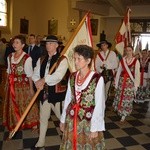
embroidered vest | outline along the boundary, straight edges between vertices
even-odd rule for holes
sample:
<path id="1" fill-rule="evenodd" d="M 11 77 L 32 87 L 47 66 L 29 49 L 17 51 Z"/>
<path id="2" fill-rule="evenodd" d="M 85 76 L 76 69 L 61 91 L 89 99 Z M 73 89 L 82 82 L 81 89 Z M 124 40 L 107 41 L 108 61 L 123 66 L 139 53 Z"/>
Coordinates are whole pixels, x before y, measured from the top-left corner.
<path id="1" fill-rule="evenodd" d="M 82 119 L 91 120 L 92 115 L 94 110 L 95 104 L 95 91 L 98 81 L 100 77 L 100 74 L 96 73 L 95 72 L 91 79 L 86 88 L 85 89 L 81 91 L 81 97 L 80 97 L 81 99 L 79 103 L 79 105 L 78 118 L 82 120 Z M 72 97 L 71 103 L 69 105 L 67 111 L 67 115 L 68 113 L 70 117 L 74 117 L 74 105 L 76 104 L 75 89 L 75 84 L 76 72 L 72 74 L 70 78 L 70 82 L 72 95 L 71 97 Z"/>
<path id="2" fill-rule="evenodd" d="M 9 57 L 10 63 L 10 67 L 11 71 L 10 76 L 13 76 L 14 84 L 18 84 L 18 85 L 22 86 L 22 84 L 29 84 L 29 80 L 25 73 L 24 69 L 24 65 L 26 61 L 29 56 L 28 54 L 25 54 L 18 64 L 13 64 L 11 61 L 12 54 L 10 54 Z"/>
<path id="3" fill-rule="evenodd" d="M 68 78 L 67 73 L 69 72 L 67 71 L 66 75 L 63 78 L 60 82 L 60 83 L 57 84 L 53 86 L 48 86 L 47 84 L 48 92 L 47 90 L 48 94 L 48 102 L 56 104 L 54 103 L 59 102 L 60 102 L 64 100 L 67 88 Z M 54 73 L 56 69 L 59 65 L 63 58 L 64 60 L 65 56 L 60 57 L 60 54 L 58 53 L 55 54 L 57 55 L 53 55 L 51 59 L 50 64 L 49 70 L 51 69 L 55 62 L 57 62 L 56 68 L 54 69 L 52 73 Z M 48 55 L 46 55 L 41 64 L 40 71 L 40 77 L 43 78 L 45 74 L 46 67 L 48 60 Z M 38 97 L 41 101 L 43 101 L 44 91 L 46 89 L 43 89 L 40 93 Z"/>
<path id="4" fill-rule="evenodd" d="M 150 61 L 150 57 L 149 60 L 147 62 L 142 62 L 144 61 L 140 60 L 140 72 L 142 72 L 142 70 L 143 68 L 145 73 L 148 73 L 148 66 Z M 144 67 L 144 68 L 142 66 L 143 63 L 145 64 Z"/>
<path id="5" fill-rule="evenodd" d="M 132 63 L 129 65 L 128 66 L 130 70 L 133 77 L 135 77 L 135 66 L 137 59 L 134 59 Z M 123 69 L 121 73 L 121 76 L 125 76 L 123 75 L 127 73 L 127 72 Z M 129 76 L 128 74 L 126 75 Z M 122 59 L 122 61 L 123 61 L 123 60 Z M 123 68 L 124 68 L 124 67 L 123 66 Z"/>

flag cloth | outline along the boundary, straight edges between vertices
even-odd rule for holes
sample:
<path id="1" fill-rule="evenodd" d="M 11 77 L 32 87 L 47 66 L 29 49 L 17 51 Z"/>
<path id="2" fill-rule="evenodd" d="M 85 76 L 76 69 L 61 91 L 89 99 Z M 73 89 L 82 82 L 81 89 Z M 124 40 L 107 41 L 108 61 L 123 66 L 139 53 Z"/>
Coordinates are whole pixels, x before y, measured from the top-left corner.
<path id="1" fill-rule="evenodd" d="M 115 39 L 116 45 L 115 47 L 118 52 L 122 55 L 124 54 L 124 48 L 129 44 L 131 44 L 131 39 L 130 24 L 130 20 L 129 22 L 130 18 L 130 14 L 131 10 L 128 8 L 123 20 L 122 24 L 117 34 L 116 35 Z"/>
<path id="2" fill-rule="evenodd" d="M 64 55 L 66 56 L 68 60 L 69 66 L 70 71 L 72 72 L 76 71 L 74 62 L 74 58 L 73 54 L 74 54 L 73 50 L 75 46 L 80 45 L 87 45 L 93 47 L 92 40 L 91 24 L 90 21 L 89 13 L 87 13 L 84 17 L 75 31 L 65 47 L 66 48 L 67 48 Z"/>
<path id="3" fill-rule="evenodd" d="M 148 41 L 145 47 L 146 50 L 149 50 L 149 46 Z"/>
<path id="4" fill-rule="evenodd" d="M 139 55 L 141 57 L 142 44 L 140 39 L 138 37 L 136 45 L 134 52 L 135 57 L 137 55 Z"/>

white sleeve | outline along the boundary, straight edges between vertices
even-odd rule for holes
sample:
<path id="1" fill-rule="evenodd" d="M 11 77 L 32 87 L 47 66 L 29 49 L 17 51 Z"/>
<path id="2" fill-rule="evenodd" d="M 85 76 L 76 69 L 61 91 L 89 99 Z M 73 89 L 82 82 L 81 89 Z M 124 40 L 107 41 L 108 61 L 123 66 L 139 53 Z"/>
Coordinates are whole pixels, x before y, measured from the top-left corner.
<path id="1" fill-rule="evenodd" d="M 6 71 L 9 75 L 10 73 L 10 64 L 9 57 L 7 57 L 7 62 L 8 66 L 7 64 L 8 68 L 7 66 L 7 71 Z"/>
<path id="2" fill-rule="evenodd" d="M 150 63 L 149 61 L 148 68 L 148 79 L 150 79 Z"/>
<path id="3" fill-rule="evenodd" d="M 103 70 L 100 68 L 102 64 L 100 59 L 98 55 L 98 53 L 95 60 L 95 68 L 98 73 L 101 73 Z"/>
<path id="4" fill-rule="evenodd" d="M 116 69 L 118 66 L 118 60 L 116 55 L 115 52 L 111 51 L 111 55 L 109 56 L 112 57 L 108 59 L 109 61 L 107 65 L 107 69 Z"/>
<path id="5" fill-rule="evenodd" d="M 63 123 L 65 123 L 66 115 L 66 110 L 71 101 L 71 89 L 70 84 L 70 80 L 69 78 L 68 85 L 68 86 L 65 98 L 64 103 L 63 111 L 61 117 L 60 121 Z"/>
<path id="6" fill-rule="evenodd" d="M 122 66 L 120 61 L 119 65 L 115 78 L 115 88 L 118 88 L 118 86 L 120 75 L 122 70 Z"/>
<path id="7" fill-rule="evenodd" d="M 65 74 L 68 68 L 68 62 L 66 58 L 64 58 L 60 63 L 58 67 L 55 72 L 50 75 L 49 74 L 45 76 L 45 82 L 50 86 L 51 86 L 55 85 L 61 81 Z"/>
<path id="8" fill-rule="evenodd" d="M 33 73 L 32 62 L 32 58 L 30 57 L 26 59 L 24 67 L 25 73 L 27 76 L 28 77 L 32 77 Z"/>
<path id="9" fill-rule="evenodd" d="M 39 58 L 36 64 L 36 67 L 34 68 L 33 77 L 32 75 L 32 80 L 35 82 L 39 80 L 40 78 L 40 64 L 41 66 L 40 62 L 40 58 Z"/>
<path id="10" fill-rule="evenodd" d="M 100 78 L 97 85 L 95 92 L 95 106 L 91 120 L 91 126 L 90 131 L 93 132 L 100 131 L 104 131 L 105 129 L 104 115 L 105 111 L 105 94 L 104 81 L 103 77 L 100 77 Z"/>
<path id="11" fill-rule="evenodd" d="M 137 89 L 140 85 L 140 65 L 139 60 L 137 60 L 135 66 L 135 83 L 134 83 L 135 85 L 136 91 Z"/>

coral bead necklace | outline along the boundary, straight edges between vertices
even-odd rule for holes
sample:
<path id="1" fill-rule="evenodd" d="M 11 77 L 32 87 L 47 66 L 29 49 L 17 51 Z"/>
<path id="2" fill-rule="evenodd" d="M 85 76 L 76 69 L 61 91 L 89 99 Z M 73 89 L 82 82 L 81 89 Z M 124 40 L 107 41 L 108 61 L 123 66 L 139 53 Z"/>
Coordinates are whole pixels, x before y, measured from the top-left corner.
<path id="1" fill-rule="evenodd" d="M 17 52 L 15 52 L 14 57 L 14 59 L 17 59 L 22 55 L 23 51 L 21 51 L 18 55 Z"/>
<path id="2" fill-rule="evenodd" d="M 89 75 L 91 71 L 90 69 L 84 77 L 81 77 L 80 73 L 78 73 L 77 78 L 77 79 L 76 82 L 77 80 L 77 85 L 80 86 L 83 84 Z"/>

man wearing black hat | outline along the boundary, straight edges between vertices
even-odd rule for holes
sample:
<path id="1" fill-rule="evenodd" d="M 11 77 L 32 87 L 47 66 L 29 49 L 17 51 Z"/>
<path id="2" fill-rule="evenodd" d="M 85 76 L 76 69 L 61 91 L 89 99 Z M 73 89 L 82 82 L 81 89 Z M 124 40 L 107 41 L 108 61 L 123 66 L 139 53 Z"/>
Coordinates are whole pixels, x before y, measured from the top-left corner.
<path id="1" fill-rule="evenodd" d="M 106 40 L 104 40 L 97 44 L 97 48 L 98 47 L 102 50 L 97 54 L 95 62 L 95 67 L 97 72 L 102 73 L 100 74 L 104 77 L 105 85 L 105 90 L 106 100 L 107 100 L 109 88 L 110 88 L 111 81 L 114 79 L 114 72 L 117 67 L 118 67 L 118 63 L 117 58 L 115 52 L 114 52 L 108 49 L 113 45 L 111 43 Z"/>
<path id="2" fill-rule="evenodd" d="M 60 55 L 57 51 L 58 44 L 58 40 L 56 36 L 51 35 L 47 37 L 45 41 L 46 45 L 46 49 L 48 53 L 44 57 L 39 59 L 35 68 L 34 73 L 32 78 L 35 83 L 37 89 L 41 89 L 41 91 L 38 98 L 40 99 L 40 132 L 38 141 L 34 147 L 32 149 L 36 150 L 41 148 L 45 146 L 45 138 L 48 125 L 48 121 L 50 117 L 51 109 L 53 110 L 58 119 L 60 119 L 60 108 L 61 103 L 64 99 L 65 98 L 67 81 L 64 78 L 68 68 L 68 64 L 67 60 L 65 56 L 60 56 Z M 52 67 L 55 63 L 56 61 L 56 67 L 50 75 L 49 72 Z"/>

